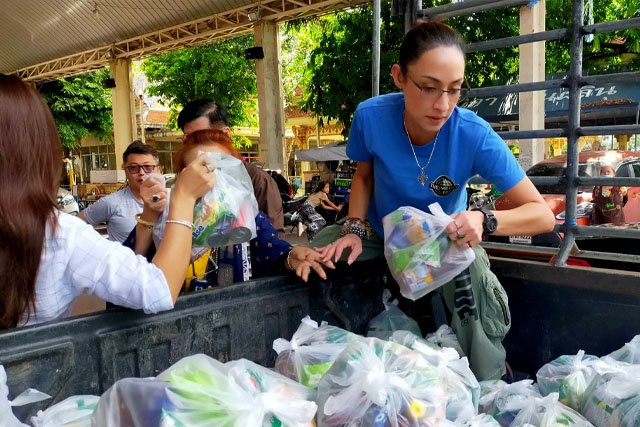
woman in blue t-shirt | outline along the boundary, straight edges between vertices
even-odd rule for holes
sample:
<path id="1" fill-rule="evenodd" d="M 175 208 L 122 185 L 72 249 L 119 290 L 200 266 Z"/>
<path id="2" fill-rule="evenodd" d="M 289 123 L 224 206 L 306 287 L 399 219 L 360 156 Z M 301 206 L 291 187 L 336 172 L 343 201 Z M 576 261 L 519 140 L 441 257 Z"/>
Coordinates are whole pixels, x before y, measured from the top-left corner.
<path id="1" fill-rule="evenodd" d="M 358 162 L 352 185 L 348 217 L 342 230 L 342 237 L 322 250 L 325 259 L 339 259 L 345 249 L 350 250 L 349 263 L 355 261 L 362 252 L 362 238 L 367 234 L 366 219 L 377 236 L 383 236 L 382 217 L 401 206 L 412 206 L 425 211 L 430 203 L 438 202 L 454 220 L 447 229 L 449 237 L 455 242 L 473 247 L 479 244 L 484 234 L 507 235 L 533 235 L 553 230 L 555 222 L 553 214 L 537 190 L 529 180 L 503 140 L 494 132 L 488 123 L 470 111 L 456 106 L 461 95 L 465 69 L 465 59 L 462 39 L 456 31 L 447 25 L 439 22 L 419 22 L 406 35 L 400 48 L 399 63 L 392 66 L 392 76 L 400 92 L 372 98 L 361 103 L 356 110 L 347 145 L 347 156 Z M 509 198 L 515 207 L 509 210 L 495 211 L 466 211 L 465 183 L 477 173 L 494 184 Z"/>
<path id="2" fill-rule="evenodd" d="M 341 230 L 341 237 L 319 250 L 325 261 L 341 259 L 343 252 L 348 253 L 347 263 L 352 263 L 361 255 L 365 238 L 370 255 L 381 252 L 382 217 L 402 206 L 410 206 L 426 211 L 431 203 L 437 202 L 453 220 L 446 229 L 449 238 L 458 245 L 473 247 L 476 257 L 471 266 L 431 296 L 441 294 L 451 314 L 450 323 L 470 363 L 470 367 L 479 380 L 498 379 L 505 373 L 505 351 L 501 342 L 510 327 L 507 296 L 496 277 L 490 270 L 486 253 L 478 246 L 484 235 L 532 235 L 551 231 L 555 224 L 554 215 L 526 175 L 505 143 L 492 129 L 489 124 L 470 111 L 456 106 L 461 96 L 465 67 L 463 43 L 458 33 L 446 24 L 435 22 L 419 22 L 406 35 L 400 48 L 399 63 L 392 66 L 392 76 L 400 92 L 372 98 L 361 103 L 356 110 L 350 132 L 347 150 L 348 157 L 358 163 L 352 183 L 348 217 Z M 466 182 L 477 174 L 491 182 L 511 200 L 514 209 L 494 211 L 485 208 L 475 211 L 466 211 Z M 327 227 L 314 240 L 326 242 Z"/>

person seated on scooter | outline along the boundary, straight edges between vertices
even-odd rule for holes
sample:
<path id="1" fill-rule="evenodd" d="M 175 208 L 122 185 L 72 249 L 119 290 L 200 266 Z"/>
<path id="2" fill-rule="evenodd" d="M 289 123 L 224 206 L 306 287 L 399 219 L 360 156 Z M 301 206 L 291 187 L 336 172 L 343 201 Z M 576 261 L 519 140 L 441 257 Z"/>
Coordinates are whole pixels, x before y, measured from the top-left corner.
<path id="1" fill-rule="evenodd" d="M 236 244 L 212 249 L 197 259 L 193 260 L 187 271 L 187 291 L 196 290 L 245 281 L 252 278 L 268 276 L 286 271 L 293 271 L 306 282 L 312 270 L 326 280 L 325 268 L 335 268 L 332 262 L 319 262 L 320 254 L 308 247 L 294 246 L 279 238 L 277 232 L 264 213 L 260 211 L 255 218 L 257 237 L 246 244 Z M 146 204 L 135 232 L 135 253 L 145 255 L 153 240 L 157 246 L 163 238 L 164 223 L 171 193 L 157 180 L 149 179 L 141 184 L 141 195 Z M 221 130 L 206 129 L 189 133 L 185 138 L 181 149 L 176 153 L 175 160 L 176 170 L 179 171 L 201 152 L 218 152 L 240 159 L 241 155 L 234 147 L 228 134 Z"/>
<path id="2" fill-rule="evenodd" d="M 207 99 L 201 99 L 187 103 L 179 114 L 177 120 L 178 127 L 184 132 L 185 136 L 197 130 L 210 129 L 218 129 L 230 136 L 230 125 L 226 111 L 221 105 L 214 101 Z M 251 179 L 259 209 L 265 213 L 278 232 L 280 238 L 285 238 L 283 203 L 276 181 L 264 170 L 251 164 L 245 160 L 241 159 Z"/>
<path id="3" fill-rule="evenodd" d="M 626 188 L 618 186 L 605 186 L 597 185 L 593 187 L 592 195 L 592 199 L 594 206 L 592 213 L 592 220 L 593 224 L 605 224 L 610 223 L 616 225 L 623 225 L 625 221 L 623 209 L 625 202 Z M 615 169 L 610 165 L 602 165 L 600 171 L 600 175 L 603 176 L 615 177 Z"/>
<path id="4" fill-rule="evenodd" d="M 308 240 L 311 241 L 314 237 L 327 223 L 326 217 L 320 213 L 322 210 L 328 217 L 328 211 L 340 212 L 342 209 L 342 205 L 336 205 L 328 199 L 328 195 L 330 188 L 329 182 L 324 181 L 320 181 L 314 192 L 309 196 L 301 210 L 301 216 L 302 220 L 299 224 L 299 235 L 301 236 L 304 230 L 306 229 Z"/>

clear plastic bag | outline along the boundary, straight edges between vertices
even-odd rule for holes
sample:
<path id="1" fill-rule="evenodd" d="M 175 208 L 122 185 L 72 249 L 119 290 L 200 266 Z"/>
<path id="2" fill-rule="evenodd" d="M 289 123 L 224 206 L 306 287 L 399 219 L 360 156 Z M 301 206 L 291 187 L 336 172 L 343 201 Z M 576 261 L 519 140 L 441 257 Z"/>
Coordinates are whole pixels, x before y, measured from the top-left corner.
<path id="1" fill-rule="evenodd" d="M 26 390 L 12 400 L 9 400 L 9 391 L 7 383 L 7 376 L 3 365 L 0 365 L 0 427 L 28 427 L 28 425 L 22 423 L 13 415 L 12 407 L 21 406 L 45 400 L 51 398 L 51 396 L 31 388 Z"/>
<path id="2" fill-rule="evenodd" d="M 559 393 L 559 398 L 561 403 L 575 410 L 580 411 L 583 405 L 586 390 L 596 374 L 592 364 L 599 359 L 596 356 L 586 355 L 582 349 L 574 356 L 561 356 L 551 362 L 544 365 L 536 374 L 538 386 L 540 393 L 545 396 L 551 393 Z"/>
<path id="3" fill-rule="evenodd" d="M 426 335 L 425 340 L 430 343 L 435 344 L 442 348 L 452 348 L 458 353 L 459 357 L 464 357 L 465 355 L 463 351 L 455 333 L 452 328 L 448 325 L 441 325 L 436 332 Z"/>
<path id="4" fill-rule="evenodd" d="M 481 393 L 479 401 L 479 411 L 493 416 L 501 426 L 509 427 L 518 413 L 522 403 L 532 398 L 538 398 L 542 397 L 532 380 L 524 380 L 509 384 L 501 380 L 494 381 L 480 381 Z"/>
<path id="5" fill-rule="evenodd" d="M 463 416 L 459 418 L 450 426 L 455 427 L 499 427 L 500 425 L 494 418 L 487 414 L 479 414 L 469 417 Z"/>
<path id="6" fill-rule="evenodd" d="M 384 253 L 393 277 L 397 282 L 404 297 L 415 301 L 453 279 L 473 262 L 475 255 L 472 249 L 468 247 L 461 247 L 453 243 L 444 232 L 447 226 L 452 220 L 442 209 L 438 203 L 429 205 L 430 214 L 409 206 L 401 207 L 387 215 L 383 218 L 384 236 Z"/>
<path id="7" fill-rule="evenodd" d="M 447 395 L 446 412 L 447 419 L 452 421 L 477 414 L 480 391 L 480 385 L 469 367 L 467 358 L 460 358 L 455 350 L 451 348 L 441 348 L 405 331 L 396 331 L 389 340 L 401 344 L 421 354 L 431 364 L 441 370 Z"/>
<path id="8" fill-rule="evenodd" d="M 616 360 L 633 364 L 640 364 L 640 335 L 636 335 L 631 341 L 627 343 L 621 348 L 609 354 L 608 356 Z"/>
<path id="9" fill-rule="evenodd" d="M 640 426 L 640 366 L 617 361 L 608 357 L 604 357 L 599 361 L 595 362 L 593 366 L 597 374 L 586 392 L 585 402 L 581 412 L 595 427 L 635 427 Z"/>
<path id="10" fill-rule="evenodd" d="M 163 426 L 260 427 L 280 425 L 284 427 L 311 427 L 318 406 L 313 401 L 315 397 L 314 391 L 268 369 L 246 360 L 240 360 L 223 364 L 205 355 L 196 355 L 182 359 L 157 378 L 168 382 L 167 394 L 171 404 L 163 410 L 167 419 Z"/>
<path id="11" fill-rule="evenodd" d="M 368 338 L 352 343 L 339 355 L 334 364 L 318 384 L 318 426 L 339 426 L 360 427 L 383 426 L 389 427 L 410 426 L 439 426 L 445 419 L 446 394 L 440 371 L 431 365 L 418 353 L 396 343 L 383 341 L 375 338 Z"/>
<path id="12" fill-rule="evenodd" d="M 91 423 L 92 415 L 96 407 L 99 400 L 99 396 L 87 395 L 79 395 L 70 397 L 50 407 L 43 411 L 38 411 L 37 415 L 31 418 L 31 422 L 34 427 L 91 427 Z"/>
<path id="13" fill-rule="evenodd" d="M 408 331 L 421 336 L 421 331 L 417 322 L 408 316 L 392 302 L 388 302 L 391 297 L 390 290 L 384 289 L 382 298 L 384 307 L 382 312 L 370 320 L 368 325 L 367 336 L 387 340 L 395 331 L 402 330 Z"/>
<path id="14" fill-rule="evenodd" d="M 275 371 L 308 387 L 316 387 L 321 378 L 329 369 L 339 354 L 347 347 L 348 343 L 361 338 L 357 335 L 337 327 L 328 325 L 324 321 L 320 326 L 307 315 L 303 320 L 290 341 L 280 338 L 274 341 L 273 348 L 278 355 L 275 364 Z"/>
<path id="15" fill-rule="evenodd" d="M 255 218 L 258 213 L 258 207 L 251 180 L 245 168 L 240 160 L 228 155 L 216 152 L 204 153 L 206 161 L 209 165 L 215 165 L 215 186 L 199 200 L 194 207 L 193 236 L 194 256 L 210 248 L 219 247 L 246 242 L 256 237 L 256 229 Z"/>
<path id="16" fill-rule="evenodd" d="M 559 396 L 558 393 L 552 393 L 547 396 L 541 398 L 531 397 L 524 401 L 512 402 L 512 406 L 507 409 L 518 411 L 517 415 L 511 424 L 511 427 L 555 427 L 559 426 L 576 427 L 594 427 L 584 417 L 574 410 L 564 405 L 558 401 Z"/>

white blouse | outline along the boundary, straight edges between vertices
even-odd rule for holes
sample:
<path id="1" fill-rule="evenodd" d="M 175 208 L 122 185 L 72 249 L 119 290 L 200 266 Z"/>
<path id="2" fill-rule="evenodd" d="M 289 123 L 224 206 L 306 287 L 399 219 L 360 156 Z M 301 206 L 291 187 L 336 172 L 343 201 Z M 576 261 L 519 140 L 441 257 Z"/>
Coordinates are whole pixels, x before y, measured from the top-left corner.
<path id="1" fill-rule="evenodd" d="M 154 313 L 173 308 L 173 302 L 168 284 L 161 270 L 153 264 L 147 262 L 145 258 L 134 254 L 132 250 L 103 237 L 89 225 L 75 217 L 56 210 L 57 224 L 54 235 L 49 225 L 47 228 L 43 252 L 36 280 L 35 299 L 35 311 L 28 320 L 25 314 L 21 320 L 21 325 L 35 324 L 68 316 L 73 300 L 82 293 L 91 294 L 118 305 L 136 309 L 143 309 L 145 313 Z"/>

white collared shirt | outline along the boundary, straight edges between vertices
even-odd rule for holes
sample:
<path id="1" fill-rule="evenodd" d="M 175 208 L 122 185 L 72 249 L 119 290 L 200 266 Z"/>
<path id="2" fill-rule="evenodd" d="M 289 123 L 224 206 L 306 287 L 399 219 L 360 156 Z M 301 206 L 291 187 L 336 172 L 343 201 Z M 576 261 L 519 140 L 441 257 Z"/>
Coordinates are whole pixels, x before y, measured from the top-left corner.
<path id="1" fill-rule="evenodd" d="M 68 316 L 72 303 L 77 296 L 83 293 L 92 294 L 115 304 L 136 309 L 142 309 L 147 313 L 154 313 L 173 308 L 173 303 L 169 287 L 162 271 L 143 257 L 135 255 L 132 250 L 123 246 L 119 243 L 105 239 L 89 225 L 75 217 L 56 210 L 57 224 L 54 235 L 48 224 L 39 271 L 36 279 L 35 302 L 35 311 L 27 321 L 25 314 L 21 321 L 21 325 L 39 323 Z"/>

